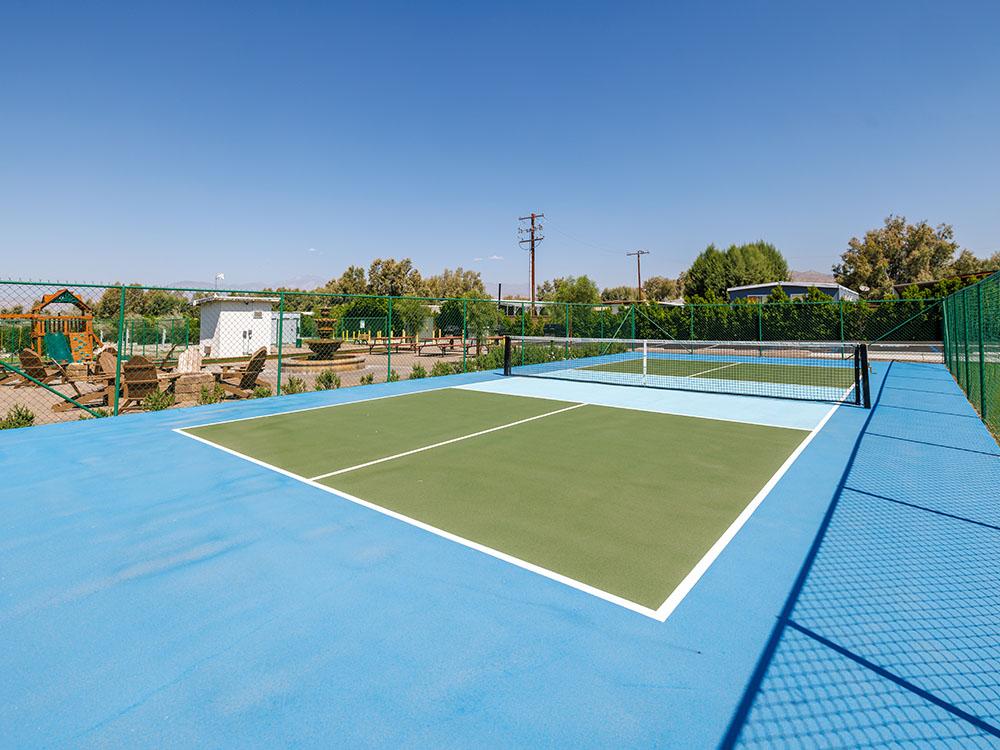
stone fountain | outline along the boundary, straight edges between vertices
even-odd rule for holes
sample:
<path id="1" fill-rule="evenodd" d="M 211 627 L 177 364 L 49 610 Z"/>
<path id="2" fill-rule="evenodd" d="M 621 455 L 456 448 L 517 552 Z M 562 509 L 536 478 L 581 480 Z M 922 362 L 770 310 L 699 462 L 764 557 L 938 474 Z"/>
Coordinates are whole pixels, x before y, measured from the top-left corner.
<path id="1" fill-rule="evenodd" d="M 337 353 L 344 341 L 335 336 L 337 319 L 331 317 L 329 308 L 323 307 L 315 318 L 317 336 L 313 338 L 303 339 L 302 343 L 306 345 L 312 353 L 308 356 L 288 358 L 286 366 L 292 369 L 305 370 L 323 370 L 327 369 L 338 371 L 360 369 L 364 367 L 364 357 L 353 353 Z"/>

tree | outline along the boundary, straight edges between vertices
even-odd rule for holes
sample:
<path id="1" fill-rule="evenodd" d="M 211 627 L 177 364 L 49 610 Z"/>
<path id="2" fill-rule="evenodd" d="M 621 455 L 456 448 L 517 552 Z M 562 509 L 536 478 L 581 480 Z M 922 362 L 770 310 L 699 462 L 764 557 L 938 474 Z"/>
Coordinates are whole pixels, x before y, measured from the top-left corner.
<path id="1" fill-rule="evenodd" d="M 601 298 L 597 285 L 587 275 L 577 277 L 569 276 L 543 282 L 543 284 L 538 286 L 538 298 L 547 301 L 594 304 L 600 302 Z"/>
<path id="2" fill-rule="evenodd" d="M 141 313 L 146 316 L 163 316 L 173 314 L 182 314 L 189 311 L 190 305 L 183 295 L 165 290 L 153 289 L 144 293 L 141 302 Z"/>
<path id="3" fill-rule="evenodd" d="M 413 299 L 394 299 L 392 303 L 392 326 L 395 331 L 404 330 L 408 335 L 421 334 L 423 329 L 424 323 L 430 315 L 430 308 L 421 301 Z"/>
<path id="4" fill-rule="evenodd" d="M 967 249 L 963 249 L 951 265 L 951 270 L 952 274 L 961 276 L 965 275 L 989 273 L 1000 269 L 1000 252 L 996 252 L 988 259 L 983 259 L 979 258 Z"/>
<path id="5" fill-rule="evenodd" d="M 482 295 L 486 294 L 485 286 L 482 280 L 480 272 L 472 270 L 467 270 L 460 267 L 453 270 L 445 268 L 441 274 L 429 276 L 424 279 L 424 292 L 427 296 L 438 297 L 460 297 L 468 293 L 473 292 Z"/>
<path id="6" fill-rule="evenodd" d="M 341 275 L 339 278 L 330 280 L 323 288 L 323 291 L 328 291 L 341 294 L 365 294 L 368 290 L 365 271 L 363 267 L 354 265 L 350 265 Z"/>
<path id="7" fill-rule="evenodd" d="M 725 300 L 726 291 L 729 274 L 726 254 L 716 248 L 714 244 L 710 244 L 702 253 L 697 256 L 684 276 L 684 293 L 686 301 L 694 301 L 721 302 Z"/>
<path id="8" fill-rule="evenodd" d="M 617 287 L 605 288 L 601 293 L 601 300 L 606 301 L 626 301 L 635 299 L 635 288 L 624 286 L 615 286 Z"/>
<path id="9" fill-rule="evenodd" d="M 677 281 L 672 279 L 660 276 L 653 276 L 646 280 L 643 285 L 643 290 L 644 298 L 650 301 L 661 301 L 673 299 L 679 296 L 680 289 Z"/>
<path id="10" fill-rule="evenodd" d="M 762 241 L 739 245 L 732 245 L 726 250 L 727 280 L 727 287 L 746 285 L 788 280 L 790 276 L 787 262 L 781 253 L 772 244 Z"/>
<path id="11" fill-rule="evenodd" d="M 952 227 L 943 223 L 933 228 L 926 221 L 909 225 L 904 217 L 891 215 L 884 220 L 884 226 L 866 232 L 862 240 L 855 237 L 850 240 L 848 249 L 842 254 L 841 261 L 832 268 L 838 283 L 860 291 L 868 297 L 879 298 L 891 295 L 893 285 L 935 280 L 949 274 L 953 257 L 959 245 L 954 241 Z"/>
<path id="12" fill-rule="evenodd" d="M 422 287 L 422 281 L 420 273 L 414 266 L 412 260 L 408 258 L 401 260 L 376 258 L 370 265 L 368 272 L 368 291 L 373 294 L 398 296 L 419 294 Z"/>

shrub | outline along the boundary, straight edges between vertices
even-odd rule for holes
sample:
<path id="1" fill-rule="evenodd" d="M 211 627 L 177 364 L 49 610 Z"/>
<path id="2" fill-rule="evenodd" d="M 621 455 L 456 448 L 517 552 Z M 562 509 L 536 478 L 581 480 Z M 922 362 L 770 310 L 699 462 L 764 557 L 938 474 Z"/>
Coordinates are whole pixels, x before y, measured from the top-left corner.
<path id="1" fill-rule="evenodd" d="M 427 373 L 426 369 L 420 363 L 413 365 L 408 379 L 419 379 L 427 377 Z"/>
<path id="2" fill-rule="evenodd" d="M 371 373 L 366 373 L 360 377 L 359 384 L 364 385 L 372 384 L 374 381 L 374 375 Z"/>
<path id="3" fill-rule="evenodd" d="M 211 388 L 204 386 L 201 387 L 198 401 L 199 404 L 204 405 L 213 404 L 222 401 L 225 397 L 225 392 L 221 385 L 216 384 Z"/>
<path id="4" fill-rule="evenodd" d="M 33 425 L 36 416 L 27 408 L 16 403 L 7 413 L 4 419 L 0 420 L 0 429 L 14 429 Z"/>
<path id="5" fill-rule="evenodd" d="M 430 374 L 433 377 L 455 374 L 457 372 L 461 372 L 461 365 L 459 362 L 457 371 L 455 363 L 453 363 L 442 361 L 436 361 L 432 368 Z"/>
<path id="6" fill-rule="evenodd" d="M 386 382 L 396 382 L 400 380 L 399 374 L 393 369 L 390 369 Z"/>
<path id="7" fill-rule="evenodd" d="M 266 398 L 272 396 L 272 391 L 270 386 L 266 384 L 257 384 L 252 391 L 250 398 Z"/>
<path id="8" fill-rule="evenodd" d="M 109 409 L 99 408 L 92 408 L 93 414 L 85 412 L 78 417 L 79 421 L 87 420 L 91 419 L 109 417 L 111 416 L 111 412 Z"/>
<path id="9" fill-rule="evenodd" d="M 167 409 L 173 405 L 175 401 L 174 394 L 166 391 L 161 391 L 157 390 L 147 395 L 143 400 L 143 408 L 147 411 L 158 411 Z"/>
<path id="10" fill-rule="evenodd" d="M 332 370 L 327 369 L 322 371 L 315 377 L 315 390 L 328 390 L 340 388 L 341 384 L 341 378 Z"/>
<path id="11" fill-rule="evenodd" d="M 281 391 L 285 394 L 296 394 L 306 392 L 307 388 L 304 380 L 294 376 L 290 376 Z"/>

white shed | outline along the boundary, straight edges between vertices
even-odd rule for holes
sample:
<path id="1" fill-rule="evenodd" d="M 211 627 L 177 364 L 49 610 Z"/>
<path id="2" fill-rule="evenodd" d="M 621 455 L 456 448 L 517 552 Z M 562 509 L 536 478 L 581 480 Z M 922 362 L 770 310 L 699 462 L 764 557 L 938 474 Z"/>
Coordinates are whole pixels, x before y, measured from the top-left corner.
<path id="1" fill-rule="evenodd" d="M 272 308 L 279 302 L 278 298 L 245 296 L 213 295 L 194 301 L 200 307 L 200 345 L 203 356 L 215 358 L 248 356 L 262 346 L 270 348 L 272 333 Z"/>

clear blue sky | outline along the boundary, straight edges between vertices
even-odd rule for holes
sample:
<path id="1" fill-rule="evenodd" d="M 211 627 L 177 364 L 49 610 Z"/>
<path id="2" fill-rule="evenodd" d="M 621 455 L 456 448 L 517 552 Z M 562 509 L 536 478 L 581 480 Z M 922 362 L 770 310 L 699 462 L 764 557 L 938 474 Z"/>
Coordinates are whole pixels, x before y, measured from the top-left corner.
<path id="1" fill-rule="evenodd" d="M 548 215 L 547 239 L 539 251 L 539 278 L 587 273 L 603 285 L 630 282 L 633 270 L 623 251 L 646 247 L 644 272 L 675 275 L 710 241 L 720 245 L 763 238 L 778 245 L 795 268 L 828 271 L 850 237 L 876 225 L 890 212 L 954 225 L 959 242 L 982 256 L 1000 248 L 1000 4 L 995 2 L 477 3 L 77 3 L 7 2 L 0 6 L 0 245 L 4 277 L 145 281 L 209 280 L 221 270 L 233 284 L 335 276 L 347 265 L 380 256 L 411 257 L 425 273 L 459 265 L 478 268 L 489 282 L 526 290 L 526 254 L 516 246 L 516 217 L 535 209 Z"/>

